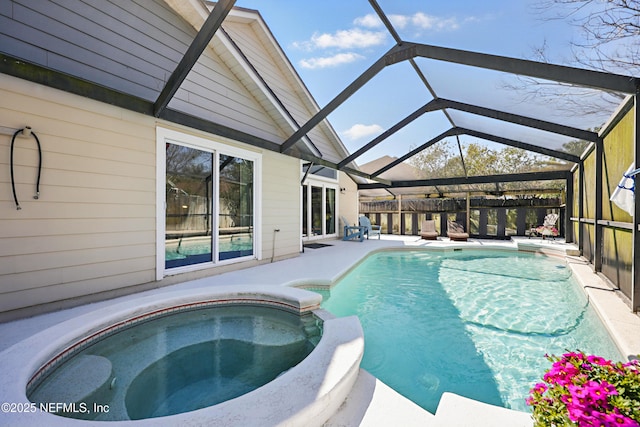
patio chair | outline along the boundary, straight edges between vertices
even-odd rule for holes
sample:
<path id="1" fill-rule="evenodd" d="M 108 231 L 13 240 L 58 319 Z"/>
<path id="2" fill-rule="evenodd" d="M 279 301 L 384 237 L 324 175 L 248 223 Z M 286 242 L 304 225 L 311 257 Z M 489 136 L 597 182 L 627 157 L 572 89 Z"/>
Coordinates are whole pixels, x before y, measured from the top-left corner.
<path id="1" fill-rule="evenodd" d="M 537 226 L 535 229 L 536 234 L 543 237 L 544 240 L 547 237 L 551 237 L 556 238 L 559 234 L 558 230 L 555 226 L 559 217 L 558 214 L 552 213 L 547 215 L 546 215 L 544 220 L 543 225 Z"/>
<path id="2" fill-rule="evenodd" d="M 361 242 L 364 240 L 364 227 L 357 225 L 350 225 L 349 221 L 343 216 L 339 216 L 344 225 L 343 241 L 353 240 L 357 240 Z"/>
<path id="3" fill-rule="evenodd" d="M 448 220 L 447 223 L 447 235 L 451 241 L 467 241 L 469 234 L 465 232 L 463 226 L 454 221 Z"/>
<path id="4" fill-rule="evenodd" d="M 359 225 L 364 227 L 364 232 L 366 235 L 368 240 L 370 236 L 372 236 L 377 235 L 379 240 L 380 239 L 381 231 L 381 226 L 379 225 L 372 225 L 369 219 L 365 216 L 360 216 L 359 219 Z"/>
<path id="5" fill-rule="evenodd" d="M 438 234 L 435 227 L 435 220 L 422 220 L 422 226 L 420 231 L 420 235 L 422 239 L 429 240 L 437 240 Z"/>

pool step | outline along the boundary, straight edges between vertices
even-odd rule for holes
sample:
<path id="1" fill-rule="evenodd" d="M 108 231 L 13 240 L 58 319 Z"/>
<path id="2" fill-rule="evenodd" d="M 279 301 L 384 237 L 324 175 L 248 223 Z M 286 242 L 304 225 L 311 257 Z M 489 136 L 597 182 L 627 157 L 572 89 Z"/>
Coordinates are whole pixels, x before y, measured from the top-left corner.
<path id="1" fill-rule="evenodd" d="M 507 427 L 533 427 L 533 420 L 530 414 L 480 402 L 451 393 L 445 392 L 442 396 L 436 411 L 435 418 L 435 422 L 429 427 Z"/>
<path id="2" fill-rule="evenodd" d="M 61 382 L 53 381 L 45 381 L 38 387 L 30 397 L 32 401 L 40 403 L 67 403 L 68 408 L 53 407 L 53 411 L 63 413 L 67 410 L 74 412 L 73 417 L 91 419 L 94 415 L 91 409 L 94 404 L 103 404 L 111 400 L 116 380 L 114 376 L 111 362 L 106 358 L 102 356 L 87 354 L 89 355 L 80 355 L 71 359 L 52 374 L 67 379 Z M 55 395 L 55 399 L 50 398 Z"/>
<path id="3" fill-rule="evenodd" d="M 435 419 L 434 415 L 423 409 L 416 404 L 395 391 L 363 369 L 360 369 L 357 380 L 348 396 L 339 409 L 330 419 L 326 421 L 323 427 L 341 427 L 345 426 L 376 427 L 398 426 L 409 427 L 433 427 Z"/>

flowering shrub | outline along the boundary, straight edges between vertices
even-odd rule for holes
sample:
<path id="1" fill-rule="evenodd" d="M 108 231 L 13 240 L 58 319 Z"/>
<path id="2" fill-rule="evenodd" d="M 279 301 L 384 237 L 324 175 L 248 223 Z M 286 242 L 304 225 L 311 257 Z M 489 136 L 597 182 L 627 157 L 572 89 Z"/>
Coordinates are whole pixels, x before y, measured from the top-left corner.
<path id="1" fill-rule="evenodd" d="M 551 368 L 545 373 L 543 380 L 531 389 L 527 404 L 533 407 L 533 418 L 535 427 L 580 427 L 587 426 L 608 427 L 612 426 L 629 427 L 640 427 L 640 364 L 635 360 L 628 363 L 614 363 L 599 356 L 587 355 L 581 352 L 570 352 L 559 357 L 546 355 L 547 359 L 553 363 Z"/>

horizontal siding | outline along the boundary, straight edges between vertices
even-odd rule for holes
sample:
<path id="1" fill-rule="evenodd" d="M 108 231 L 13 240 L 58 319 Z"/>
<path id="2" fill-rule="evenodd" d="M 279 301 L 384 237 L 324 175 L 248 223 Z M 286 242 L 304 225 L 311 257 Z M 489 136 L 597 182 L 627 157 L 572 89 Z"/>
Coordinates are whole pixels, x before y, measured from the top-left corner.
<path id="1" fill-rule="evenodd" d="M 275 65 L 274 60 L 267 50 L 267 46 L 261 43 L 258 36 L 250 26 L 233 23 L 227 23 L 225 27 L 233 41 L 237 44 L 242 52 L 250 61 L 270 88 L 297 122 L 300 125 L 304 124 L 313 115 L 309 109 L 305 107 L 300 97 L 301 93 L 294 86 L 290 84 L 282 70 Z"/>
<path id="2" fill-rule="evenodd" d="M 0 51 L 145 99 L 154 101 L 195 36 L 197 32 L 161 1 L 130 1 L 124 6 L 121 2 L 101 0 L 45 0 L 38 2 L 15 0 L 9 13 L 6 9 L 0 17 Z M 262 105 L 212 49 L 207 49 L 195 65 L 169 104 L 171 108 L 276 142 L 281 142 L 287 134 L 281 128 L 267 106 Z"/>
<path id="3" fill-rule="evenodd" d="M 9 136 L 0 134 L 0 312 L 102 292 L 109 292 L 155 280 L 156 224 L 156 119 L 0 74 L 0 126 L 17 129 L 29 124 L 41 139 L 43 163 L 40 200 L 34 200 L 37 153 L 33 139 L 17 138 L 15 155 L 16 187 L 23 210 L 16 211 L 9 183 Z M 160 0 L 134 0 L 123 3 L 117 0 L 17 0 L 0 4 L 0 51 L 154 101 L 165 81 L 195 35 L 195 31 Z M 279 143 L 290 134 L 281 116 L 217 41 L 206 51 L 169 105 L 173 108 Z M 263 260 L 271 257 L 275 235 L 276 257 L 297 255 L 300 247 L 300 166 L 298 159 L 250 148 L 263 154 L 262 170 L 261 231 Z M 268 78 L 295 111 L 311 116 L 282 71 L 270 63 L 275 58 L 259 51 L 272 48 L 257 40 L 258 35 L 245 29 L 246 43 L 264 63 L 258 65 L 268 70 Z M 219 267 L 217 272 L 243 265 Z M 177 281 L 175 276 L 158 284 Z"/>
<path id="4" fill-rule="evenodd" d="M 238 53 L 234 47 L 232 50 L 222 49 L 216 50 L 223 61 L 229 65 L 232 72 L 239 76 L 243 76 L 243 81 L 255 98 L 261 101 L 263 106 L 267 112 L 275 121 L 283 132 L 285 139 L 293 132 L 290 121 L 283 116 L 277 105 L 271 102 L 265 93 L 263 88 L 256 83 L 245 71 L 246 63 L 245 59 L 237 59 Z M 261 64 L 257 64 L 252 54 L 247 54 L 247 52 L 252 52 L 256 46 L 261 46 L 256 34 L 246 25 L 241 25 L 231 22 L 225 22 L 224 28 L 232 41 L 237 45 L 240 50 L 240 54 L 250 58 L 251 63 L 258 71 L 262 78 L 264 72 Z M 294 93 L 295 89 L 288 87 L 288 93 Z M 250 42 L 245 40 L 252 37 Z"/>
<path id="5" fill-rule="evenodd" d="M 18 307 L 27 307 L 50 303 L 53 295 L 57 301 L 74 298 L 78 296 L 107 291 L 113 289 L 123 288 L 140 283 L 145 283 L 153 280 L 153 276 L 148 269 L 143 271 L 134 271 L 117 274 L 112 273 L 106 276 L 75 282 L 67 282 L 42 288 L 36 288 L 3 294 L 0 300 L 0 311 L 6 311 L 14 309 Z M 133 266 L 138 269 L 138 264 Z"/>
<path id="6" fill-rule="evenodd" d="M 0 32 L 7 36 L 8 43 L 2 48 L 5 52 L 88 80 L 151 100 L 156 98 L 168 76 L 173 70 L 195 34 L 182 20 L 178 19 L 159 2 L 153 2 L 153 10 L 159 12 L 160 16 L 130 1 L 125 8 L 108 1 L 48 1 L 32 2 L 15 0 L 10 16 L 3 15 L 0 19 Z"/>
<path id="7" fill-rule="evenodd" d="M 3 219 L 2 227 L 0 227 L 0 238 L 4 239 L 9 238 L 24 238 L 37 237 L 39 238 L 51 236 L 59 238 L 77 233 L 78 229 L 83 230 L 91 229 L 100 230 L 101 233 L 119 233 L 128 234 L 134 232 L 155 231 L 155 224 L 151 224 L 144 216 L 140 218 L 130 218 L 126 222 L 116 218 L 77 218 L 72 221 L 62 218 L 55 218 L 45 221 L 33 221 L 27 218 L 11 219 Z"/>
<path id="8" fill-rule="evenodd" d="M 200 117 L 204 117 L 221 124 L 276 142 L 283 142 L 285 134 L 256 98 L 242 83 L 237 75 L 232 72 L 226 64 L 216 57 L 212 49 L 206 49 L 168 106 Z"/>
<path id="9" fill-rule="evenodd" d="M 272 256 L 273 239 L 275 235 L 275 256 L 279 257 L 296 255 L 300 252 L 301 232 L 300 221 L 301 217 L 300 208 L 300 165 L 299 160 L 274 153 L 267 152 L 264 156 L 263 165 L 263 200 L 262 204 L 263 218 L 263 258 L 268 259 Z M 279 229 L 279 233 L 274 233 L 273 229 Z"/>
<path id="10" fill-rule="evenodd" d="M 37 2 L 25 0 L 12 0 L 0 10 L 0 51 L 51 68 L 151 101 L 155 100 L 196 34 L 195 30 L 160 0 L 137 0 L 124 3 L 113 0 L 44 0 Z M 170 103 L 171 108 L 279 143 L 293 133 L 286 121 L 234 60 L 230 60 L 228 53 L 217 47 L 218 55 L 211 49 L 206 50 Z M 276 65 L 280 59 L 272 46 L 249 25 L 227 21 L 225 27 L 285 106 L 298 124 L 302 125 L 314 114 L 315 108 L 288 72 Z M 324 124 L 320 124 L 308 135 L 327 160 L 338 161 L 342 158 L 336 151 L 331 130 Z"/>
<path id="11" fill-rule="evenodd" d="M 155 277 L 156 226 L 155 187 L 155 119 L 6 76 L 0 76 L 0 126 L 17 129 L 28 123 L 40 139 L 44 151 L 40 200 L 32 200 L 35 183 L 37 155 L 34 140 L 18 137 L 16 145 L 16 170 L 17 190 L 23 209 L 17 212 L 13 203 L 8 177 L 10 135 L 0 135 L 0 176 L 0 218 L 0 312 L 101 292 L 107 292 L 153 281 Z M 300 240 L 299 160 L 273 152 L 262 151 L 262 256 L 267 260 L 271 257 L 275 234 L 275 257 L 289 257 L 299 254 Z M 231 143 L 245 148 L 245 144 Z M 220 267 L 210 270 L 214 274 Z"/>
<path id="12" fill-rule="evenodd" d="M 262 41 L 251 26 L 234 23 L 226 23 L 225 27 L 233 40 L 240 48 L 242 52 L 246 55 L 268 85 L 285 107 L 299 126 L 304 125 L 309 119 L 315 115 L 317 106 L 306 100 L 307 94 L 297 87 L 298 82 L 291 78 L 288 70 L 284 70 L 277 65 L 276 52 Z M 308 135 L 313 144 L 323 153 L 323 157 L 328 161 L 339 162 L 343 158 L 336 150 L 332 133 L 325 123 L 321 122 L 310 131 Z M 286 138 L 295 132 L 287 125 Z"/>
<path id="13" fill-rule="evenodd" d="M 18 129 L 28 123 L 38 136 L 42 146 L 42 175 L 40 200 L 34 200 L 37 154 L 33 138 L 16 138 L 15 163 L 16 188 L 23 210 L 15 210 L 7 173 L 0 174 L 0 242 L 0 311 L 8 310 L 130 286 L 154 280 L 155 266 L 155 120 L 150 118 L 6 76 L 0 76 L 0 108 L 1 126 Z M 0 170 L 8 171 L 10 136 L 0 134 Z"/>
<path id="14" fill-rule="evenodd" d="M 101 244 L 111 244 L 112 246 L 101 248 L 82 249 L 74 250 L 66 249 L 62 253 L 59 248 L 45 257 L 38 253 L 0 258 L 0 269 L 7 274 L 9 286 L 5 288 L 5 292 L 10 292 L 58 284 L 65 281 L 64 277 L 78 281 L 91 279 L 100 274 L 101 268 L 96 268 L 96 260 L 100 260 L 100 266 L 113 267 L 113 263 L 118 263 L 126 256 L 126 263 L 138 261 L 147 264 L 149 260 L 139 254 L 144 254 L 154 249 L 153 245 L 146 244 L 136 245 L 129 242 L 120 246 L 113 246 L 113 241 L 105 241 Z M 36 282 L 32 279 L 40 273 L 42 277 Z M 102 235 L 96 235 L 94 240 L 101 240 Z M 65 236 L 65 240 L 72 240 L 74 236 Z M 116 267 L 121 271 L 125 266 L 121 264 Z M 39 246 L 37 250 L 43 250 Z M 140 270 L 139 266 L 134 270 Z M 91 246 L 95 242 L 90 242 Z"/>

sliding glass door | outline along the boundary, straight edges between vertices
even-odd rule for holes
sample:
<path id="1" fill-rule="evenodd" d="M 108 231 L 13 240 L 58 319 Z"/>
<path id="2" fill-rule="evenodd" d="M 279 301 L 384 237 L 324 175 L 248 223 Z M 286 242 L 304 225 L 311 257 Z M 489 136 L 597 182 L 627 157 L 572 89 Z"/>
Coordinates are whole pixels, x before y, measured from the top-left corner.
<path id="1" fill-rule="evenodd" d="M 168 142 L 164 145 L 166 150 L 165 165 L 165 181 L 164 268 L 169 269 L 196 265 L 213 264 L 223 261 L 255 256 L 254 222 L 255 202 L 255 161 L 238 155 L 225 154 L 223 150 L 218 151 L 176 143 Z"/>
<path id="2" fill-rule="evenodd" d="M 316 184 L 310 181 L 309 185 L 302 185 L 302 235 L 306 238 L 321 238 L 327 236 L 333 236 L 336 232 L 336 189 L 334 186 L 321 183 Z"/>
<path id="3" fill-rule="evenodd" d="M 171 268 L 213 261 L 212 221 L 213 179 L 213 153 L 175 144 L 166 144 L 166 187 L 165 268 Z"/>
<path id="4" fill-rule="evenodd" d="M 218 259 L 223 260 L 252 255 L 253 249 L 253 162 L 245 159 L 221 154 L 219 167 L 220 179 L 219 187 L 220 196 L 218 239 L 220 246 Z"/>

